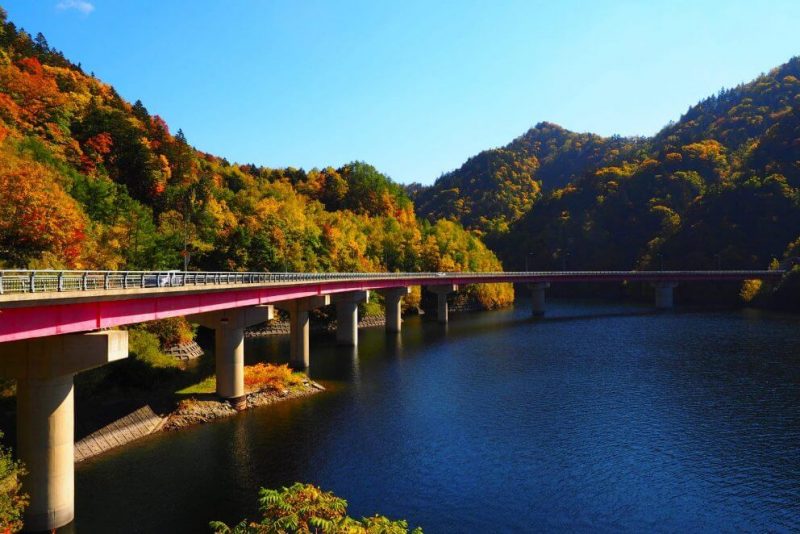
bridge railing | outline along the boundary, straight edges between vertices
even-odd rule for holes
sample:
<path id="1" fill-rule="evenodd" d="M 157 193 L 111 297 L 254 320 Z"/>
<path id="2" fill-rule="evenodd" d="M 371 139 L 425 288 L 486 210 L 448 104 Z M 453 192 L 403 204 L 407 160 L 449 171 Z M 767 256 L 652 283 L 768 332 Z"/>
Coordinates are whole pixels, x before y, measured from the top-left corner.
<path id="1" fill-rule="evenodd" d="M 188 286 L 270 284 L 337 281 L 403 279 L 427 279 L 433 281 L 444 277 L 450 280 L 467 279 L 495 279 L 502 278 L 510 282 L 534 278 L 543 278 L 549 281 L 568 280 L 576 277 L 597 278 L 622 278 L 631 280 L 673 276 L 677 277 L 696 276 L 710 279 L 733 278 L 745 279 L 749 276 L 756 278 L 778 277 L 785 271 L 749 271 L 739 270 L 717 271 L 592 271 L 466 272 L 447 273 L 439 272 L 306 273 L 288 272 L 207 272 L 155 271 L 80 271 L 58 270 L 0 270 L 0 294 L 37 293 L 183 287 Z"/>
<path id="2" fill-rule="evenodd" d="M 63 271 L 38 270 L 0 270 L 0 294 L 77 291 L 91 291 L 98 290 L 177 287 L 205 285 L 234 285 L 370 279 L 405 278 L 437 278 L 445 273 L 341 273 L 253 272 L 192 272 L 170 271 Z M 480 273 L 489 276 L 498 273 Z"/>

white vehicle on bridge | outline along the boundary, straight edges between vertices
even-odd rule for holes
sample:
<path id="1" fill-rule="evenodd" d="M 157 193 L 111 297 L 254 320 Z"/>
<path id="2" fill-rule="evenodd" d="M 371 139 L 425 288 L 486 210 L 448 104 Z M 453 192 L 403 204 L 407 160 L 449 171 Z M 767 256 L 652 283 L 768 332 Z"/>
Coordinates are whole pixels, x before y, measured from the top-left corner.
<path id="1" fill-rule="evenodd" d="M 172 270 L 157 275 L 157 287 L 169 287 L 177 285 L 181 285 L 183 277 L 180 270 Z"/>

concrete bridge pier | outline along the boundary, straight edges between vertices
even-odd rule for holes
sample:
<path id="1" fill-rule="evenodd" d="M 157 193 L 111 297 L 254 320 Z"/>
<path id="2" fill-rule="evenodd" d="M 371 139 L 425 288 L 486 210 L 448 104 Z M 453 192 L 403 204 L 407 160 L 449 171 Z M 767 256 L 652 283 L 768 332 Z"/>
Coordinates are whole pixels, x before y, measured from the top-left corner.
<path id="1" fill-rule="evenodd" d="M 458 289 L 458 285 L 454 284 L 446 284 L 442 285 L 425 286 L 427 290 L 437 295 L 437 320 L 441 323 L 448 323 L 449 318 L 447 298 L 449 294 L 456 292 Z"/>
<path id="2" fill-rule="evenodd" d="M 669 309 L 673 307 L 674 301 L 674 288 L 678 286 L 676 282 L 657 282 L 653 284 L 655 297 L 655 307 L 658 309 Z"/>
<path id="3" fill-rule="evenodd" d="M 228 400 L 235 409 L 240 410 L 246 408 L 246 395 L 244 385 L 244 329 L 251 326 L 273 319 L 274 311 L 272 306 L 257 306 L 253 307 L 223 310 L 187 317 L 188 320 L 214 330 L 215 336 L 216 392 L 220 398 Z"/>
<path id="4" fill-rule="evenodd" d="M 385 326 L 386 332 L 393 333 L 397 333 L 401 332 L 402 319 L 401 314 L 402 298 L 410 294 L 410 287 L 397 287 L 378 290 L 384 298 L 385 308 Z"/>
<path id="5" fill-rule="evenodd" d="M 309 311 L 330 304 L 330 295 L 318 295 L 280 302 L 275 305 L 280 309 L 286 311 L 290 314 L 290 366 L 296 369 L 307 369 L 310 363 L 309 340 Z"/>
<path id="6" fill-rule="evenodd" d="M 22 479 L 23 489 L 30 497 L 30 503 L 24 514 L 23 521 L 27 531 L 50 531 L 70 523 L 74 518 L 74 374 L 127 357 L 127 331 L 105 331 L 93 333 L 47 337 L 0 344 L 0 375 L 17 379 L 17 455 L 25 464 L 28 474 Z"/>
<path id="7" fill-rule="evenodd" d="M 358 304 L 363 301 L 369 302 L 369 291 L 356 291 L 332 294 L 332 300 L 336 305 L 337 327 L 337 343 L 341 345 L 354 346 L 358 345 Z"/>
<path id="8" fill-rule="evenodd" d="M 536 283 L 527 284 L 531 292 L 531 306 L 532 316 L 536 317 L 544 315 L 546 311 L 545 290 L 550 287 L 550 283 L 546 282 L 540 282 Z"/>

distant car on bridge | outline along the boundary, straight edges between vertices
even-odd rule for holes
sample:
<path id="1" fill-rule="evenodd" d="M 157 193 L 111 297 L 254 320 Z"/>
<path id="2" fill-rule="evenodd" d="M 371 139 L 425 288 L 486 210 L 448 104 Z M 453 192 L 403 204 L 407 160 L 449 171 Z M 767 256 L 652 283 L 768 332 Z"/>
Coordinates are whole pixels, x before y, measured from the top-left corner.
<path id="1" fill-rule="evenodd" d="M 182 284 L 182 279 L 183 277 L 180 270 L 172 270 L 157 275 L 157 283 L 154 285 L 150 285 L 146 280 L 146 287 L 168 287 Z"/>

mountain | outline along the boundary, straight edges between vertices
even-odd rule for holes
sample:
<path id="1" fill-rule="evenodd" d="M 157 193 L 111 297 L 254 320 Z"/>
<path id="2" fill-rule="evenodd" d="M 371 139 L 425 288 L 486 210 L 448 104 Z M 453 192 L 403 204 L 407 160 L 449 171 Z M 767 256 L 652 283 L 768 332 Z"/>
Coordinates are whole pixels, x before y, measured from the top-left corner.
<path id="1" fill-rule="evenodd" d="M 430 187 L 417 186 L 410 189 L 420 215 L 432 220 L 443 218 L 459 221 L 467 227 L 490 233 L 502 233 L 508 230 L 509 225 L 518 220 L 545 194 L 568 184 L 588 170 L 620 161 L 641 147 L 639 139 L 607 138 L 593 134 L 571 132 L 555 124 L 542 122 L 504 147 L 485 151 L 471 158 L 458 169 L 442 176 Z"/>
<path id="2" fill-rule="evenodd" d="M 0 9 L 0 268 L 153 269 L 183 268 L 213 270 L 373 271 L 378 270 L 427 271 L 502 270 L 497 257 L 473 234 L 454 222 L 418 220 L 413 203 L 399 185 L 365 162 L 354 162 L 335 169 L 275 169 L 236 163 L 192 148 L 182 130 L 173 135 L 165 121 L 138 101 L 132 104 L 121 98 L 113 87 L 89 75 L 50 46 L 41 34 L 34 38 L 14 25 Z M 471 288 L 474 297 L 488 308 L 508 304 L 514 296 L 510 285 Z"/>
<path id="3" fill-rule="evenodd" d="M 590 134 L 577 134 L 543 122 L 502 149 L 486 151 L 467 161 L 461 168 L 438 179 L 432 186 L 412 190 L 420 215 L 434 220 L 442 216 L 485 232 L 487 241 L 509 268 L 563 269 L 744 268 L 763 268 L 796 255 L 800 249 L 800 58 L 795 58 L 750 82 L 703 100 L 651 138 L 604 138 Z"/>

